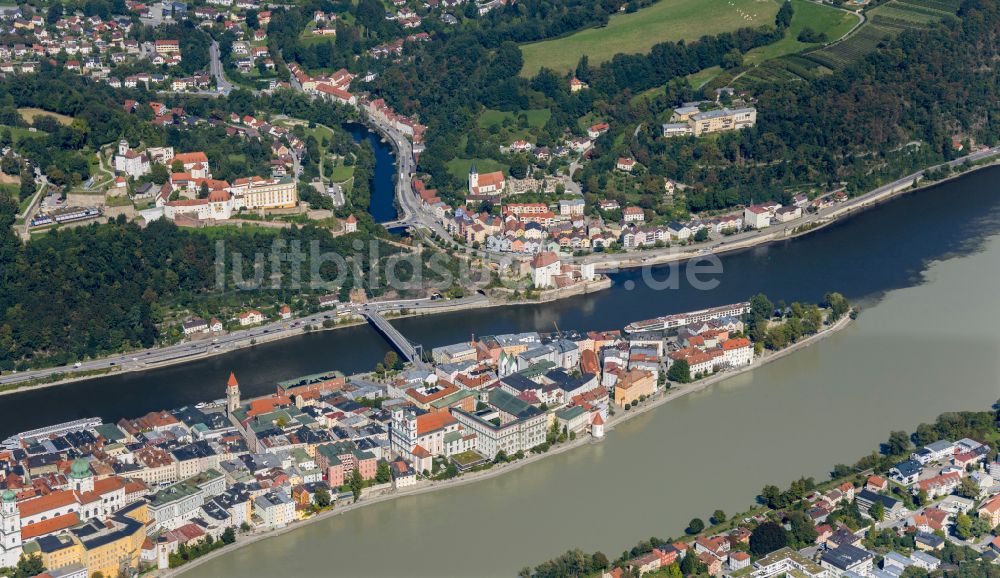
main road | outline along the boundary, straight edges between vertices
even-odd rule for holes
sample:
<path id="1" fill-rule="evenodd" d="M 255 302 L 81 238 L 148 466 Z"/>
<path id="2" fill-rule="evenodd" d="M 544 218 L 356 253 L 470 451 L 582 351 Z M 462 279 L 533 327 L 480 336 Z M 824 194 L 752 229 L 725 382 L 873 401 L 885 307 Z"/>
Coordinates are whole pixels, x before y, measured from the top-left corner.
<path id="1" fill-rule="evenodd" d="M 302 317 L 278 321 L 246 329 L 231 332 L 212 339 L 201 339 L 105 357 L 72 365 L 7 374 L 0 377 L 0 386 L 61 376 L 71 379 L 76 374 L 106 370 L 139 371 L 206 355 L 212 355 L 230 351 L 251 345 L 258 339 L 276 340 L 300 334 L 306 331 L 306 327 L 319 325 L 338 316 L 338 311 L 326 310 Z M 489 299 L 482 294 L 476 293 L 470 296 L 456 299 L 405 299 L 371 302 L 367 304 L 345 304 L 340 310 L 345 316 L 360 318 L 370 314 L 400 313 L 406 310 L 433 314 L 437 310 L 480 307 L 489 305 Z"/>

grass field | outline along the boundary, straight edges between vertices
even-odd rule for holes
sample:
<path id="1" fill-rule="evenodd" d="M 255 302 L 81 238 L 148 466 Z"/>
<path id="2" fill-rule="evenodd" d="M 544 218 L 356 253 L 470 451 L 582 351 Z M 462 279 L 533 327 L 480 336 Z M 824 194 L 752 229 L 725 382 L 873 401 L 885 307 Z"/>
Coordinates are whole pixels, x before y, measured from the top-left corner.
<path id="1" fill-rule="evenodd" d="M 0 125 L 0 131 L 8 130 L 10 131 L 12 140 L 16 143 L 25 138 L 35 138 L 44 137 L 48 134 L 43 131 L 39 131 L 31 132 L 28 128 L 20 127 L 16 127 L 5 125 Z"/>
<path id="2" fill-rule="evenodd" d="M 481 158 L 469 159 L 456 158 L 451 160 L 446 163 L 449 172 L 456 178 L 465 180 L 467 178 L 471 164 L 475 161 L 478 173 L 484 173 L 502 170 L 505 172 L 510 168 L 508 166 L 492 159 Z"/>
<path id="3" fill-rule="evenodd" d="M 588 55 L 591 66 L 605 61 L 620 53 L 646 53 L 656 44 L 667 41 L 693 40 L 705 35 L 712 35 L 741 28 L 772 24 L 779 5 L 772 0 L 661 0 L 657 3 L 630 14 L 617 14 L 611 17 L 608 26 L 588 29 L 561 38 L 523 45 L 524 66 L 520 74 L 526 77 L 533 76 L 543 66 L 562 72 L 573 69 L 583 54 Z"/>
<path id="4" fill-rule="evenodd" d="M 354 166 L 347 166 L 339 164 L 331 168 L 329 175 L 330 180 L 334 182 L 340 183 L 352 178 L 354 174 Z"/>
<path id="5" fill-rule="evenodd" d="M 835 41 L 849 32 L 859 22 L 860 17 L 854 13 L 815 3 L 808 0 L 792 0 L 794 12 L 793 19 L 784 37 L 777 42 L 751 50 L 743 61 L 748 64 L 758 64 L 768 60 L 814 47 L 819 44 L 798 42 L 797 38 L 804 28 L 810 28 L 818 33 L 826 33 L 829 42 Z"/>
<path id="6" fill-rule="evenodd" d="M 486 109 L 481 114 L 477 121 L 479 125 L 484 128 L 501 125 L 508 119 L 516 125 L 519 115 L 523 113 L 530 128 L 540 128 L 544 126 L 551 116 L 551 111 L 548 109 L 531 109 L 516 113 L 511 112 Z"/>
<path id="7" fill-rule="evenodd" d="M 64 125 L 70 125 L 73 121 L 73 117 L 53 112 L 48 111 L 38 108 L 19 108 L 18 111 L 21 117 L 29 124 L 33 122 L 35 117 L 43 115 L 54 117 L 59 122 Z"/>

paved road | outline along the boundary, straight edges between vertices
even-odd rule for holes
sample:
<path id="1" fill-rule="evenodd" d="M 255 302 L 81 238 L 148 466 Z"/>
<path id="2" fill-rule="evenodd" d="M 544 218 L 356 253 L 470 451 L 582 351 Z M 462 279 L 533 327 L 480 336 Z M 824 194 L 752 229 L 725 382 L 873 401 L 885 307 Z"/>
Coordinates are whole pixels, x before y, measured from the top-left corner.
<path id="1" fill-rule="evenodd" d="M 326 310 L 308 316 L 275 322 L 229 333 L 213 339 L 202 339 L 187 341 L 173 345 L 111 356 L 89 361 L 81 362 L 79 366 L 67 366 L 0 375 L 0 386 L 35 379 L 42 379 L 61 373 L 71 377 L 73 373 L 120 368 L 128 370 L 149 369 L 165 363 L 196 357 L 206 354 L 230 351 L 246 345 L 247 340 L 258 338 L 288 337 L 303 332 L 306 325 L 319 325 L 338 316 L 335 310 Z M 460 306 L 482 306 L 488 303 L 488 298 L 478 293 L 468 297 L 457 299 L 406 299 L 373 302 L 366 304 L 345 304 L 342 308 L 351 314 L 361 316 L 363 312 L 384 313 L 406 309 L 423 311 Z"/>
<path id="2" fill-rule="evenodd" d="M 220 60 L 220 51 L 218 42 L 213 40 L 210 46 L 210 74 L 214 77 L 219 92 L 223 95 L 227 95 L 233 90 L 234 85 L 227 80 L 224 73 L 222 64 Z"/>

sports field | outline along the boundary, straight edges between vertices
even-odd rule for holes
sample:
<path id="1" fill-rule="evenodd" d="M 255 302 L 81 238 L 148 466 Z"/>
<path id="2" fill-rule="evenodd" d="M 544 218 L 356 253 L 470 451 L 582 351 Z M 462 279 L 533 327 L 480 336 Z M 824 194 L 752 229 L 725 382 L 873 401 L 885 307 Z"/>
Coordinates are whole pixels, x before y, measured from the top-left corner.
<path id="1" fill-rule="evenodd" d="M 667 41 L 693 40 L 705 35 L 712 35 L 745 27 L 755 27 L 773 23 L 779 5 L 773 0 L 660 0 L 654 4 L 630 14 L 617 14 L 611 17 L 608 26 L 583 30 L 561 38 L 521 45 L 524 62 L 521 74 L 526 77 L 533 76 L 543 66 L 562 72 L 575 68 L 581 56 L 587 54 L 592 65 L 605 61 L 620 53 L 646 53 L 656 44 Z"/>

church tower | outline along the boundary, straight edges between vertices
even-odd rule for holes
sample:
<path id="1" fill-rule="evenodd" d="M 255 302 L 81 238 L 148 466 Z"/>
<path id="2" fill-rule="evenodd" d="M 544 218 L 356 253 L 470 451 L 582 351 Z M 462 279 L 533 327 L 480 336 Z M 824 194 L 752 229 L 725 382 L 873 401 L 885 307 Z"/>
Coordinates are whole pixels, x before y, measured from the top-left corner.
<path id="1" fill-rule="evenodd" d="M 127 140 L 123 139 L 118 142 L 118 156 L 122 156 L 126 155 L 129 150 L 129 144 Z"/>
<path id="2" fill-rule="evenodd" d="M 468 179 L 468 187 L 470 193 L 474 193 L 477 191 L 479 184 L 479 175 L 474 161 L 470 166 L 469 174 Z"/>
<path id="3" fill-rule="evenodd" d="M 227 405 L 227 415 L 232 416 L 236 410 L 241 406 L 241 395 L 238 382 L 233 371 L 231 373 L 227 383 L 226 395 Z"/>
<path id="4" fill-rule="evenodd" d="M 15 567 L 22 554 L 22 543 L 20 514 L 16 502 L 16 494 L 7 488 L 0 496 L 0 567 Z"/>
<path id="5" fill-rule="evenodd" d="M 94 480 L 88 461 L 81 459 L 77 459 L 72 463 L 71 468 L 70 478 L 73 490 L 80 493 L 92 492 L 94 488 Z"/>

